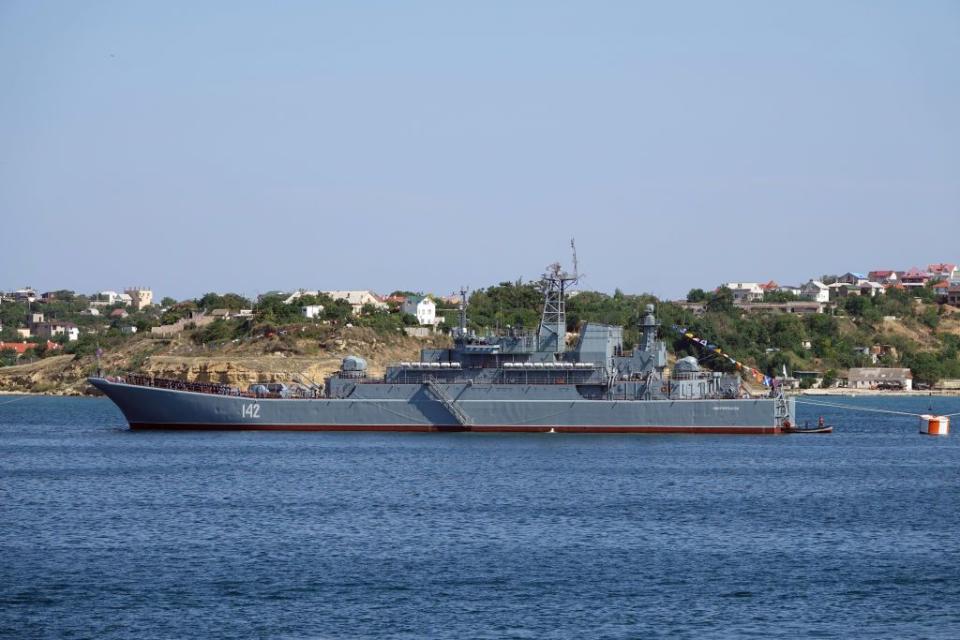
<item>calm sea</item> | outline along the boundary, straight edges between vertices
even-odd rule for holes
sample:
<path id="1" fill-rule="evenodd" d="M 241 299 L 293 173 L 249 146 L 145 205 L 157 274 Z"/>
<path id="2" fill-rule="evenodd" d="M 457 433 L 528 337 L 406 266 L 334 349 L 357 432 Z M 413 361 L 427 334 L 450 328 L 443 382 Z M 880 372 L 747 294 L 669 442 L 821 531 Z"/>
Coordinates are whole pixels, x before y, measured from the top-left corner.
<path id="1" fill-rule="evenodd" d="M 920 436 L 913 417 L 824 410 L 833 435 L 726 436 L 302 433 L 133 433 L 106 399 L 5 398 L 0 403 L 0 633 L 9 637 L 118 638 L 473 638 L 822 637 L 957 638 L 960 630 L 960 422 L 946 439 Z M 840 401 L 902 411 L 960 412 L 960 399 L 890 398 Z M 805 407 L 799 419 L 815 422 L 819 412 Z"/>

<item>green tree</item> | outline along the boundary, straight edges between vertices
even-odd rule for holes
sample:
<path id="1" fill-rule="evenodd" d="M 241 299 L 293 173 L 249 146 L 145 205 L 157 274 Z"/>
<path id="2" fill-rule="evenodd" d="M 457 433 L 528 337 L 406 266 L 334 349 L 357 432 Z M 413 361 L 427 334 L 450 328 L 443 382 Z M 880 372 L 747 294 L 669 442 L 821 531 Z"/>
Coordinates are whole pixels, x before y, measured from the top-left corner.
<path id="1" fill-rule="evenodd" d="M 686 302 L 704 302 L 707 298 L 707 293 L 703 289 L 699 288 L 694 288 L 689 291 L 686 297 Z"/>
<path id="2" fill-rule="evenodd" d="M 248 309 L 253 306 L 250 300 L 239 294 L 233 293 L 219 294 L 211 292 L 206 294 L 196 301 L 199 308 L 204 309 L 208 312 L 220 308 L 232 310 Z"/>
<path id="3" fill-rule="evenodd" d="M 836 382 L 838 378 L 838 372 L 834 369 L 828 369 L 825 373 L 822 379 L 822 388 L 829 388 L 833 386 Z"/>
<path id="4" fill-rule="evenodd" d="M 16 350 L 8 348 L 0 350 L 0 366 L 10 366 L 15 365 L 18 357 L 18 354 Z"/>
<path id="5" fill-rule="evenodd" d="M 718 313 L 730 313 L 735 309 L 733 292 L 729 288 L 724 286 L 719 288 L 709 296 L 706 304 L 706 308 L 709 312 Z"/>
<path id="6" fill-rule="evenodd" d="M 904 366 L 910 368 L 915 382 L 923 383 L 933 385 L 943 378 L 944 367 L 939 354 L 927 352 L 917 352 L 904 354 L 903 361 Z"/>

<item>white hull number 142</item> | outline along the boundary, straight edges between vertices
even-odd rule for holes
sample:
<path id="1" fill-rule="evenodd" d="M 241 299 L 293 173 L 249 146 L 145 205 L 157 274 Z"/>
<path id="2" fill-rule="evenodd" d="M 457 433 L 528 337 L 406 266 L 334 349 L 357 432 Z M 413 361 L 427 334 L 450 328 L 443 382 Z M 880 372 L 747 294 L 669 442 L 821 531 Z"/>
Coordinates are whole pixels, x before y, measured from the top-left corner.
<path id="1" fill-rule="evenodd" d="M 255 419 L 260 417 L 260 404 L 254 403 L 242 404 L 242 418 L 253 418 Z"/>

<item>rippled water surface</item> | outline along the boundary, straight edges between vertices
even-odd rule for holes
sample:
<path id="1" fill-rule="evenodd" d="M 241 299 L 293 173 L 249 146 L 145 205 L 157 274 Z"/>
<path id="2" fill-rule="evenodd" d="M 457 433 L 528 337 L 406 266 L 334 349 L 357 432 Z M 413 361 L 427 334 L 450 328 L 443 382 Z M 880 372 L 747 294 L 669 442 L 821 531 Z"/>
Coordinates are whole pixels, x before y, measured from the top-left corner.
<path id="1" fill-rule="evenodd" d="M 702 436 L 514 434 L 131 433 L 113 404 L 102 399 L 5 398 L 0 403 L 0 634 L 12 637 L 133 638 L 234 637 L 422 638 L 865 637 L 960 637 L 960 423 L 947 438 L 920 437 L 913 417 L 823 410 L 837 432 L 826 436 Z M 959 399 L 886 398 L 840 400 L 887 410 L 960 412 Z M 818 413 L 805 406 L 799 420 L 815 422 Z"/>

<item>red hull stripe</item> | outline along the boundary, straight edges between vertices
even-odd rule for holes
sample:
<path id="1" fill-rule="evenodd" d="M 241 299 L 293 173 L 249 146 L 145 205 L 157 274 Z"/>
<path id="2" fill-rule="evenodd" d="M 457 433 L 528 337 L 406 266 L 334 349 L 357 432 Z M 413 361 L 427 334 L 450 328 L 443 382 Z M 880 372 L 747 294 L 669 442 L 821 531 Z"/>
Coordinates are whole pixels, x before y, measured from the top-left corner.
<path id="1" fill-rule="evenodd" d="M 702 427 L 678 426 L 522 426 L 515 425 L 461 426 L 427 425 L 310 425 L 230 424 L 173 424 L 131 423 L 131 428 L 137 430 L 184 430 L 207 431 L 366 431 L 389 432 L 548 432 L 552 430 L 559 433 L 675 433 L 698 434 L 780 434 L 782 429 L 773 426 L 767 427 L 706 426 Z"/>

